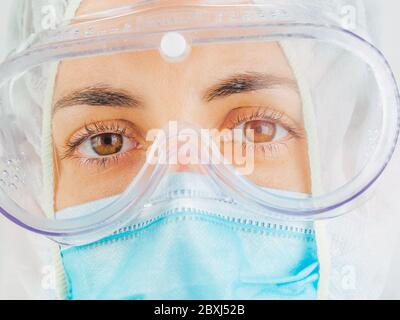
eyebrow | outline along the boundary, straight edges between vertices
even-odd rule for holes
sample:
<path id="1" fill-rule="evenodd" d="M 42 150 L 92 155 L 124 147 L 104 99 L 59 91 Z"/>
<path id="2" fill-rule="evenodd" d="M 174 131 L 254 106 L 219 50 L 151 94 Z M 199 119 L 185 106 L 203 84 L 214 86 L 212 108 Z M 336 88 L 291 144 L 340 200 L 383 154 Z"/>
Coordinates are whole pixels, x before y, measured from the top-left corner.
<path id="1" fill-rule="evenodd" d="M 295 80 L 264 73 L 252 72 L 246 72 L 244 73 L 239 73 L 221 81 L 207 90 L 203 97 L 205 101 L 210 102 L 217 99 L 237 94 L 266 89 L 272 89 L 278 87 L 285 87 L 298 92 L 298 86 Z M 141 98 L 121 89 L 117 89 L 105 84 L 99 84 L 76 90 L 60 99 L 54 104 L 53 113 L 63 108 L 81 105 L 96 106 L 103 106 L 136 108 L 143 105 Z"/>
<path id="2" fill-rule="evenodd" d="M 61 109 L 78 105 L 99 106 L 126 107 L 134 108 L 143 104 L 140 98 L 135 96 L 124 90 L 113 88 L 107 85 L 100 84 L 76 90 L 56 102 L 53 109 L 53 113 L 54 113 Z"/>
<path id="3" fill-rule="evenodd" d="M 205 101 L 210 102 L 216 99 L 225 97 L 237 94 L 266 89 L 271 89 L 279 87 L 285 87 L 298 92 L 298 87 L 297 82 L 289 78 L 282 77 L 264 73 L 252 72 L 245 72 L 236 74 L 224 80 L 207 90 L 203 97 Z"/>

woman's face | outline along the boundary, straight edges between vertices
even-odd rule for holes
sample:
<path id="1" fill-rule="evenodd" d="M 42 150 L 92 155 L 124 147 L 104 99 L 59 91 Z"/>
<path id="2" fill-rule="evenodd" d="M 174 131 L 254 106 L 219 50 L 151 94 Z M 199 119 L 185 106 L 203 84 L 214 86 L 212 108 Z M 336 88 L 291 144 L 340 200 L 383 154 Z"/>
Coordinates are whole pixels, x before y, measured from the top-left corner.
<path id="1" fill-rule="evenodd" d="M 310 192 L 310 179 L 306 135 L 304 126 L 301 100 L 292 71 L 279 44 L 274 42 L 223 44 L 193 47 L 184 60 L 172 63 L 163 58 L 158 50 L 122 53 L 65 61 L 60 64 L 56 82 L 53 109 L 53 129 L 56 176 L 55 197 L 57 210 L 123 193 L 144 163 L 149 144 L 145 137 L 150 130 L 165 127 L 170 121 L 182 121 L 208 129 L 237 130 L 253 129 L 254 135 L 248 142 L 254 154 L 254 170 L 248 177 L 253 182 L 264 187 L 300 192 Z"/>
<path id="2" fill-rule="evenodd" d="M 262 187 L 309 193 L 311 187 L 306 135 L 304 127 L 302 105 L 296 81 L 283 51 L 277 42 L 260 42 L 234 43 L 194 46 L 183 60 L 176 62 L 167 61 L 158 50 L 122 53 L 65 61 L 59 64 L 54 93 L 52 120 L 55 168 L 55 209 L 58 210 L 119 194 L 124 191 L 145 163 L 147 152 L 151 143 L 145 139 L 151 130 L 166 127 L 171 121 L 186 122 L 205 129 L 236 130 L 243 132 L 246 139 L 235 144 L 252 155 L 253 169 L 248 173 L 248 179 Z M 132 0 L 83 1 L 78 11 L 78 15 L 106 9 L 112 6 L 123 5 Z M 221 152 L 226 156 L 226 148 L 221 145 Z M 247 138 L 247 133 L 250 128 L 254 134 Z M 186 170 L 178 166 L 177 170 Z"/>
<path id="3" fill-rule="evenodd" d="M 275 42 L 245 42 L 194 46 L 183 60 L 172 62 L 164 58 L 159 50 L 121 53 L 66 61 L 59 64 L 54 93 L 52 122 L 55 166 L 55 209 L 58 210 L 123 193 L 146 161 L 147 152 L 151 144 L 146 138 L 149 132 L 164 127 L 174 121 L 189 123 L 202 128 L 243 132 L 246 138 L 240 142 L 240 149 L 252 155 L 253 169 L 247 173 L 250 180 L 261 187 L 309 193 L 311 188 L 308 155 L 301 100 L 292 70 L 279 44 Z M 83 1 L 77 15 L 125 4 L 127 0 Z M 226 156 L 226 148 L 222 145 L 221 152 Z M 178 171 L 187 168 L 177 166 Z M 253 134 L 248 136 L 249 128 Z"/>

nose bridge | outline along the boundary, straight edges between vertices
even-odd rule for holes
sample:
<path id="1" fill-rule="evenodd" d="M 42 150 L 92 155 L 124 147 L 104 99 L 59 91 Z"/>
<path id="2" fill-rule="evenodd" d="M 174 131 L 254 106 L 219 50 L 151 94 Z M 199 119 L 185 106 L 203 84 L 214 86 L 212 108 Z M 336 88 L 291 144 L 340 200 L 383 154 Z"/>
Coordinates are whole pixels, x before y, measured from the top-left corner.
<path id="1" fill-rule="evenodd" d="M 193 125 L 201 125 L 198 122 L 199 116 L 198 112 L 201 110 L 202 106 L 197 102 L 193 96 L 194 94 L 190 92 L 192 89 L 186 85 L 184 85 L 178 89 L 174 99 L 171 99 L 174 101 L 168 107 L 169 110 L 164 115 L 164 123 L 175 121 L 179 123 L 189 123 Z"/>
<path id="2" fill-rule="evenodd" d="M 233 166 L 239 175 L 249 175 L 254 173 L 255 165 L 255 157 L 251 146 L 243 150 L 242 137 L 228 135 L 223 131 L 219 131 L 215 129 L 210 129 L 202 128 L 198 125 L 185 122 L 170 122 L 164 133 L 164 156 L 161 157 L 173 172 L 195 172 L 205 174 L 217 167 L 226 166 Z"/>
<path id="3" fill-rule="evenodd" d="M 154 159 L 156 163 L 167 165 L 170 171 L 175 172 L 191 172 L 204 173 L 206 169 L 205 170 L 204 166 L 220 161 L 220 152 L 218 147 L 212 139 L 211 132 L 206 129 L 201 129 L 198 125 L 186 122 L 178 121 L 168 121 L 168 125 L 161 130 L 157 136 L 156 143 L 151 151 L 150 155 L 156 155 Z"/>

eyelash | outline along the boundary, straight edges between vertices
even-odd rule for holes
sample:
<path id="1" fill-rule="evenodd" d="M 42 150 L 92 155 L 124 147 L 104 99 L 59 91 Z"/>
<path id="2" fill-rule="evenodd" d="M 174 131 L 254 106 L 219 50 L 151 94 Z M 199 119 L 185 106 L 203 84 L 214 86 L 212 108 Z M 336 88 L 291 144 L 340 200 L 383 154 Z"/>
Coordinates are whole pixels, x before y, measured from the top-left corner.
<path id="1" fill-rule="evenodd" d="M 80 160 L 81 164 L 86 165 L 96 165 L 101 167 L 105 167 L 110 164 L 117 164 L 126 153 L 121 153 L 116 155 L 96 158 L 85 158 L 74 155 L 75 150 L 86 140 L 101 134 L 111 133 L 120 135 L 124 137 L 128 137 L 127 128 L 122 128 L 119 122 L 115 121 L 110 123 L 100 122 L 85 124 L 83 131 L 73 136 L 66 146 L 66 149 L 61 159 L 74 158 Z M 292 137 L 299 139 L 304 139 L 304 132 L 293 126 L 283 113 L 271 108 L 260 108 L 250 114 L 244 110 L 238 114 L 228 127 L 232 130 L 233 129 L 247 122 L 261 119 L 276 124 L 278 124 L 285 128 Z M 266 154 L 268 153 L 273 154 L 279 152 L 281 145 L 286 146 L 286 143 L 282 142 L 272 142 L 270 143 L 265 143 L 252 146 Z M 248 148 L 248 144 L 243 143 L 243 149 Z"/>
<path id="2" fill-rule="evenodd" d="M 85 125 L 82 132 L 77 133 L 75 136 L 73 136 L 66 146 L 66 149 L 61 159 L 65 159 L 72 158 L 80 160 L 81 164 L 86 165 L 97 165 L 101 167 L 105 167 L 109 164 L 113 163 L 116 164 L 126 152 L 115 155 L 96 158 L 85 158 L 78 156 L 74 155 L 75 150 L 84 142 L 89 139 L 101 134 L 111 133 L 120 135 L 124 137 L 128 137 L 127 128 L 122 128 L 118 122 L 106 123 L 102 121 Z"/>
<path id="3" fill-rule="evenodd" d="M 101 168 L 104 168 L 110 165 L 118 164 L 121 159 L 125 154 L 126 153 L 120 153 L 120 154 L 112 156 L 99 158 L 84 158 L 76 157 L 80 162 L 83 166 L 90 166 L 92 165 L 97 166 Z"/>
<path id="4" fill-rule="evenodd" d="M 264 109 L 266 108 L 260 108 L 250 114 L 246 112 L 239 113 L 229 126 L 231 130 L 240 125 L 250 121 L 261 120 L 259 119 L 269 121 L 275 124 L 278 124 L 285 128 L 293 137 L 301 139 L 304 138 L 304 134 L 302 130 L 300 130 L 289 122 L 286 118 L 285 114 L 274 109 L 270 108 Z"/>
<path id="5" fill-rule="evenodd" d="M 286 119 L 286 115 L 281 112 L 271 108 L 261 108 L 261 107 L 249 114 L 245 111 L 239 113 L 236 117 L 231 123 L 229 127 L 231 130 L 247 122 L 258 120 L 263 120 L 270 121 L 271 123 L 280 125 L 286 130 L 287 130 L 291 137 L 297 139 L 304 139 L 304 131 L 299 129 L 289 122 L 291 120 Z M 254 144 L 250 145 L 251 147 L 256 149 L 258 151 L 262 151 L 265 155 L 269 154 L 273 155 L 279 152 L 282 146 L 287 147 L 287 144 L 284 142 L 268 142 L 270 143 Z M 242 145 L 243 151 L 250 146 L 247 143 L 243 143 Z"/>

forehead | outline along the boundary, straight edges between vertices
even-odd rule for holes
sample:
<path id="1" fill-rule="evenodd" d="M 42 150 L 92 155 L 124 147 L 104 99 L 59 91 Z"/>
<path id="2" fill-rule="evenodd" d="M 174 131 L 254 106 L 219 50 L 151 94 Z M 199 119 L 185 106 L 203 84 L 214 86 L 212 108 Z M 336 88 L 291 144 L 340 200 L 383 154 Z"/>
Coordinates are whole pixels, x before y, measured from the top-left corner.
<path id="1" fill-rule="evenodd" d="M 150 86 L 172 83 L 176 86 L 189 84 L 193 87 L 210 85 L 217 80 L 230 76 L 235 73 L 246 72 L 260 72 L 291 79 L 293 79 L 292 71 L 280 46 L 277 42 L 254 42 L 250 43 L 243 42 L 239 43 L 218 44 L 196 46 L 191 49 L 189 54 L 183 61 L 171 62 L 164 59 L 158 50 L 154 50 L 120 53 L 109 55 L 90 57 L 61 62 L 59 69 L 56 88 L 56 96 L 64 92 L 99 83 L 106 83 L 122 88 L 129 89 L 133 87 L 139 90 L 144 90 Z"/>

